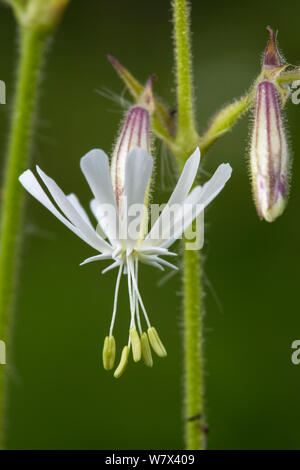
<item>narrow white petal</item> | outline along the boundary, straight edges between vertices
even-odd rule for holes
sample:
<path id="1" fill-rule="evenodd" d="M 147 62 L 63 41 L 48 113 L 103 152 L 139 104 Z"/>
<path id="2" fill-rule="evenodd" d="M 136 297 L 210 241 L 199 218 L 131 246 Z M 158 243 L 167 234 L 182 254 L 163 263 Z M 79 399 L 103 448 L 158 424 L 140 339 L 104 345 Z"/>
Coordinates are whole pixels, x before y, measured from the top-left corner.
<path id="1" fill-rule="evenodd" d="M 98 213 L 97 209 L 99 205 L 99 204 L 95 198 L 93 198 L 90 202 L 90 208 L 94 216 L 99 223 L 98 215 Z"/>
<path id="2" fill-rule="evenodd" d="M 96 231 L 104 239 L 108 238 L 102 227 L 100 222 L 101 214 L 99 210 L 99 204 L 95 198 L 93 198 L 90 202 L 90 208 L 92 212 L 98 223 Z"/>
<path id="3" fill-rule="evenodd" d="M 148 183 L 152 172 L 153 166 L 153 158 L 144 150 L 140 148 L 134 148 L 128 155 L 126 160 L 125 177 L 125 194 L 127 198 L 127 204 L 128 208 L 133 204 L 143 204 Z"/>
<path id="4" fill-rule="evenodd" d="M 102 270 L 102 274 L 104 274 L 109 271 L 119 266 L 120 266 L 120 262 L 119 261 L 115 261 L 115 262 L 111 264 L 111 265 L 106 268 Z"/>
<path id="5" fill-rule="evenodd" d="M 52 178 L 48 177 L 37 165 L 37 171 L 56 203 L 65 215 L 72 223 L 86 238 L 93 247 L 102 252 L 107 251 L 111 251 L 111 247 L 98 235 L 91 225 L 88 224 L 77 211 L 74 206 L 63 192 Z"/>
<path id="6" fill-rule="evenodd" d="M 204 205 L 197 203 L 199 204 L 191 205 L 184 210 L 182 217 L 179 217 L 176 222 L 172 228 L 172 234 L 170 238 L 162 240 L 161 244 L 160 246 L 164 248 L 168 248 L 178 239 L 182 236 L 185 231 L 192 223 L 204 209 Z"/>
<path id="7" fill-rule="evenodd" d="M 158 262 L 152 261 L 153 260 L 147 258 L 146 256 L 145 258 L 141 258 L 141 262 L 150 266 L 155 267 L 161 270 L 161 271 L 165 271 L 165 270 Z"/>
<path id="8" fill-rule="evenodd" d="M 118 229 L 118 212 L 116 207 L 116 203 L 111 181 L 109 163 L 107 155 L 101 149 L 94 149 L 89 152 L 83 157 L 81 159 L 80 163 L 81 169 L 98 203 L 97 212 L 98 221 L 110 240 L 115 240 Z"/>
<path id="9" fill-rule="evenodd" d="M 93 149 L 80 159 L 80 166 L 83 173 L 95 197 L 100 204 L 110 204 L 115 205 L 115 197 L 113 191 L 110 174 L 109 161 L 105 152 L 99 149 Z"/>
<path id="10" fill-rule="evenodd" d="M 180 215 L 180 206 L 185 200 L 193 184 L 196 177 L 200 161 L 200 152 L 198 148 L 195 151 L 187 161 L 182 172 L 175 188 L 166 206 L 154 224 L 146 238 L 147 239 L 156 239 L 155 245 L 159 245 L 161 238 L 165 238 L 161 232 L 161 229 L 167 228 L 170 233 L 172 228 L 170 225 L 170 209 L 172 207 L 174 223 Z M 160 233 L 161 236 L 157 236 L 155 232 Z"/>
<path id="11" fill-rule="evenodd" d="M 101 254 L 103 255 L 98 255 L 90 257 L 86 259 L 81 263 L 80 262 L 80 266 L 84 265 L 91 262 L 102 260 L 110 259 L 111 257 L 111 255 L 109 254 Z"/>
<path id="12" fill-rule="evenodd" d="M 173 252 L 171 252 L 167 249 L 166 248 L 156 247 L 140 248 L 141 244 L 140 246 L 138 246 L 135 250 L 143 255 L 156 255 L 161 256 L 159 255 L 170 256 L 178 256 L 178 254 Z"/>
<path id="13" fill-rule="evenodd" d="M 167 249 L 176 239 L 180 238 L 184 231 L 189 227 L 192 222 L 219 193 L 224 187 L 231 175 L 232 169 L 229 164 L 221 164 L 217 169 L 211 179 L 202 187 L 198 186 L 193 189 L 186 199 L 184 203 L 188 209 L 180 214 L 172 228 L 173 236 L 168 241 L 164 241 L 161 246 Z M 187 207 L 191 206 L 190 209 Z"/>
<path id="14" fill-rule="evenodd" d="M 217 169 L 211 179 L 200 189 L 195 188 L 190 194 L 184 203 L 192 204 L 191 210 L 186 211 L 184 219 L 179 217 L 173 228 L 174 234 L 169 240 L 162 243 L 161 246 L 167 249 L 177 239 L 181 237 L 184 231 L 189 227 L 192 222 L 204 209 L 220 192 L 224 187 L 231 175 L 232 169 L 229 164 L 221 164 Z"/>
<path id="15" fill-rule="evenodd" d="M 159 246 L 165 248 L 170 247 L 175 240 L 181 237 L 185 230 L 189 227 L 192 222 L 205 208 L 219 193 L 224 187 L 231 175 L 232 171 L 230 164 L 221 164 L 212 177 L 203 187 L 198 186 L 192 190 L 185 200 L 183 205 L 183 209 L 178 211 L 173 219 L 171 226 L 168 220 L 163 220 L 162 231 L 161 237 L 150 241 L 150 235 L 154 235 L 151 230 L 145 240 L 140 247 L 145 249 L 148 245 Z M 168 233 L 172 234 L 171 235 L 168 240 Z"/>
<path id="16" fill-rule="evenodd" d="M 200 151 L 198 147 L 197 147 L 193 154 L 189 158 L 186 162 L 182 172 L 180 176 L 176 186 L 168 202 L 169 205 L 174 204 L 179 204 L 183 202 L 187 196 L 193 184 L 196 177 L 199 166 L 200 160 Z"/>
<path id="17" fill-rule="evenodd" d="M 34 175 L 30 170 L 26 170 L 23 174 L 20 175 L 19 180 L 20 182 L 27 191 L 45 207 L 56 217 L 65 225 L 79 237 L 92 247 L 98 249 L 96 246 L 94 246 L 86 236 L 66 218 L 58 211 L 45 192 Z"/>
<path id="18" fill-rule="evenodd" d="M 201 195 L 198 202 L 202 204 L 206 207 L 219 193 L 224 187 L 226 183 L 229 179 L 231 177 L 232 171 L 230 164 L 221 164 L 217 169 L 214 174 L 208 182 L 203 185 Z"/>
<path id="19" fill-rule="evenodd" d="M 71 203 L 80 215 L 85 222 L 93 228 L 93 227 L 85 210 L 81 204 L 78 198 L 74 193 L 70 193 L 70 194 L 66 196 Z"/>
<path id="20" fill-rule="evenodd" d="M 153 159 L 146 151 L 140 148 L 134 148 L 128 155 L 126 160 L 125 175 L 125 180 L 124 197 L 121 210 L 126 216 L 122 218 L 122 234 L 127 238 L 126 243 L 129 246 L 133 246 L 139 237 L 141 222 L 145 213 L 144 201 L 146 191 L 152 171 L 153 165 Z"/>
<path id="21" fill-rule="evenodd" d="M 177 266 L 165 260 L 160 258 L 159 260 L 159 264 L 160 263 L 174 270 L 178 271 L 180 269 Z"/>
<path id="22" fill-rule="evenodd" d="M 175 270 L 179 270 L 179 268 L 175 265 L 167 261 L 162 258 L 156 256 L 152 258 L 153 261 L 170 268 Z"/>

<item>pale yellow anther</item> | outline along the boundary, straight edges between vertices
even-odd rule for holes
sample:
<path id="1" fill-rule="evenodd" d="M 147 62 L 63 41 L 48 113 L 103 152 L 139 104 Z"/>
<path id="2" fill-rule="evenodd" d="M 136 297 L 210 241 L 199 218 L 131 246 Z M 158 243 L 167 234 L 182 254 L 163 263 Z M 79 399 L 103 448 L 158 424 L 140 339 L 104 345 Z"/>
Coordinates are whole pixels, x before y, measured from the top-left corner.
<path id="1" fill-rule="evenodd" d="M 135 328 L 131 328 L 130 331 L 130 337 L 132 348 L 132 352 L 134 361 L 136 362 L 140 361 L 141 357 L 141 343 L 140 338 L 136 329 Z"/>
<path id="2" fill-rule="evenodd" d="M 129 352 L 130 350 L 128 346 L 124 346 L 123 350 L 122 351 L 120 362 L 117 368 L 114 373 L 114 377 L 117 378 L 118 378 L 122 375 L 126 368 L 128 362 Z"/>
<path id="3" fill-rule="evenodd" d="M 163 357 L 167 356 L 167 353 L 165 348 L 159 337 L 159 336 L 155 328 L 154 327 L 150 327 L 149 329 L 148 327 L 148 335 L 151 346 L 158 356 Z"/>
<path id="4" fill-rule="evenodd" d="M 115 359 L 116 347 L 115 340 L 113 336 L 106 336 L 104 343 L 103 350 L 103 365 L 105 370 L 110 370 L 114 367 Z"/>
<path id="5" fill-rule="evenodd" d="M 143 359 L 146 365 L 146 366 L 151 367 L 153 366 L 153 361 L 150 347 L 147 334 L 144 331 L 141 336 L 141 346 Z"/>

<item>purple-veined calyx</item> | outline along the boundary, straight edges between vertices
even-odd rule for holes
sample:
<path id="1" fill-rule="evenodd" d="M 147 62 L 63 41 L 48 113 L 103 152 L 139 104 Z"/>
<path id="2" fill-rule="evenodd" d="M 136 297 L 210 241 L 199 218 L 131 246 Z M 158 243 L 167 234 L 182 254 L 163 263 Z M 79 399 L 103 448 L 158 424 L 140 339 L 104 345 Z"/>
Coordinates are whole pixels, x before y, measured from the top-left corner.
<path id="1" fill-rule="evenodd" d="M 115 195 L 117 205 L 121 218 L 124 211 L 124 207 L 125 171 L 127 158 L 130 152 L 135 148 L 141 148 L 151 155 L 150 128 L 150 114 L 153 109 L 152 86 L 152 79 L 150 78 L 147 83 L 139 104 L 132 106 L 126 115 L 124 123 L 113 152 L 111 163 L 111 173 L 112 183 Z M 145 205 L 147 207 L 149 187 L 145 196 Z"/>
<path id="2" fill-rule="evenodd" d="M 250 159 L 253 192 L 256 205 L 259 216 L 269 222 L 274 221 L 284 210 L 287 201 L 290 160 L 282 110 L 286 97 L 285 90 L 278 86 L 276 78 L 285 67 L 277 47 L 276 37 L 273 31 L 269 27 L 270 38 L 264 54 L 261 77 L 256 88 L 255 108 L 251 142 Z"/>

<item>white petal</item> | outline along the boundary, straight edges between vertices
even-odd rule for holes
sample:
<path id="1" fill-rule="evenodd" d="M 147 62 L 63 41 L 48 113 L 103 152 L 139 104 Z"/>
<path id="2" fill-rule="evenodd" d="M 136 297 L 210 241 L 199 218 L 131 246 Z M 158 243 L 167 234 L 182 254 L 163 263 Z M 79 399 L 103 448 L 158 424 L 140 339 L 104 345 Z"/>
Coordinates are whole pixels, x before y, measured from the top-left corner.
<path id="1" fill-rule="evenodd" d="M 232 169 L 229 164 L 221 164 L 217 169 L 211 179 L 202 187 L 196 187 L 186 199 L 185 204 L 192 204 L 191 210 L 188 210 L 184 218 L 178 218 L 173 228 L 174 234 L 169 240 L 162 243 L 161 246 L 167 248 L 177 239 L 181 236 L 184 231 L 189 227 L 192 222 L 219 193 L 224 187 L 231 175 Z"/>
<path id="2" fill-rule="evenodd" d="M 186 162 L 182 172 L 180 176 L 176 186 L 168 202 L 169 205 L 182 203 L 186 198 L 193 184 L 196 177 L 200 161 L 200 151 L 198 147 L 197 147 L 193 154 L 189 158 Z"/>
<path id="3" fill-rule="evenodd" d="M 81 266 L 91 262 L 102 260 L 110 259 L 111 258 L 111 254 L 101 254 L 103 255 L 99 255 L 93 256 L 84 260 L 80 265 Z"/>
<path id="4" fill-rule="evenodd" d="M 26 170 L 23 174 L 20 175 L 19 180 L 25 189 L 55 216 L 65 225 L 79 237 L 83 240 L 90 245 L 95 248 L 85 236 L 68 220 L 59 212 L 50 200 L 40 185 L 36 178 L 30 170 Z"/>
<path id="5" fill-rule="evenodd" d="M 172 236 L 167 240 L 163 239 L 160 246 L 164 248 L 169 248 L 176 240 L 180 238 L 185 231 L 204 209 L 204 205 L 200 204 L 194 204 L 196 205 L 191 205 L 186 208 L 182 213 L 182 217 L 178 217 L 176 222 L 172 228 Z"/>
<path id="6" fill-rule="evenodd" d="M 133 204 L 143 204 L 148 183 L 152 172 L 153 164 L 153 160 L 151 156 L 144 150 L 140 148 L 134 148 L 128 155 L 126 160 L 125 175 L 125 194 L 127 198 L 127 204 L 128 208 Z"/>
<path id="7" fill-rule="evenodd" d="M 37 171 L 56 203 L 65 215 L 72 223 L 86 238 L 91 246 L 102 252 L 111 251 L 111 247 L 97 234 L 93 227 L 86 223 L 82 217 L 77 211 L 73 205 L 67 197 L 59 187 L 54 180 L 49 177 L 37 166 Z"/>
<path id="8" fill-rule="evenodd" d="M 31 170 L 27 170 L 21 174 L 19 178 L 20 182 L 27 191 L 54 215 L 71 230 L 77 234 L 79 233 L 75 226 L 69 222 L 66 218 L 61 215 L 50 200 L 32 172 Z"/>
<path id="9" fill-rule="evenodd" d="M 175 270 L 179 270 L 179 268 L 175 265 L 159 257 L 153 257 L 152 259 L 158 263 L 162 265 L 164 265 L 170 268 Z"/>
<path id="10" fill-rule="evenodd" d="M 163 265 L 162 267 L 158 262 L 154 261 L 150 258 L 146 256 L 140 258 L 140 262 L 142 262 L 143 263 L 159 269 L 162 271 L 164 271 Z"/>
<path id="11" fill-rule="evenodd" d="M 90 208 L 92 212 L 98 223 L 97 228 L 96 230 L 103 239 L 107 238 L 107 236 L 102 227 L 99 219 L 101 218 L 101 214 L 99 210 L 99 205 L 100 205 L 94 197 L 90 202 Z"/>
<path id="12" fill-rule="evenodd" d="M 153 165 L 153 159 L 146 151 L 140 148 L 134 148 L 128 155 L 126 160 L 125 177 L 124 197 L 121 201 L 121 207 L 120 211 L 126 215 L 122 217 L 120 225 L 120 238 L 125 241 L 126 247 L 133 247 L 139 237 L 142 219 L 145 214 L 144 200 L 146 191 L 152 171 Z"/>
<path id="13" fill-rule="evenodd" d="M 94 216 L 99 223 L 98 215 L 98 213 L 97 209 L 99 205 L 99 204 L 95 198 L 93 198 L 90 202 L 90 208 Z"/>
<path id="14" fill-rule="evenodd" d="M 184 232 L 202 211 L 220 192 L 224 187 L 231 175 L 232 169 L 229 164 L 221 164 L 217 169 L 211 178 L 203 187 L 199 186 L 195 187 L 188 196 L 184 203 L 188 208 L 188 205 L 192 205 L 191 211 L 188 209 L 183 219 L 183 212 L 177 218 L 177 219 L 172 228 L 174 235 L 167 241 L 163 242 L 161 246 L 165 248 L 169 248 L 175 240 L 181 237 Z"/>
<path id="15" fill-rule="evenodd" d="M 184 231 L 189 227 L 192 222 L 219 193 L 223 188 L 233 172 L 229 164 L 221 164 L 212 177 L 202 188 L 198 186 L 194 188 L 185 200 L 183 206 L 185 209 L 177 212 L 176 217 L 174 217 L 174 223 L 170 225 L 167 220 L 163 221 L 165 225 L 162 225 L 162 235 L 159 239 L 149 240 L 152 229 L 145 240 L 141 245 L 141 249 L 146 248 L 148 244 L 165 248 L 170 247 L 175 240 L 181 237 Z M 168 241 L 168 234 L 172 234 L 171 235 Z"/>
<path id="16" fill-rule="evenodd" d="M 77 211 L 81 216 L 83 220 L 93 228 L 93 227 L 85 210 L 81 204 L 78 198 L 74 193 L 70 193 L 67 197 L 68 199 Z"/>
<path id="17" fill-rule="evenodd" d="M 81 159 L 80 163 L 81 169 L 99 205 L 97 209 L 98 219 L 101 224 L 101 226 L 110 240 L 115 240 L 118 229 L 118 212 L 116 206 L 115 197 L 112 186 L 110 172 L 109 163 L 107 155 L 101 149 L 94 149 L 89 152 L 83 157 Z"/>
<path id="18" fill-rule="evenodd" d="M 224 187 L 226 183 L 229 179 L 231 177 L 232 171 L 230 164 L 221 164 L 217 169 L 214 174 L 208 182 L 203 185 L 201 195 L 198 202 L 202 204 L 206 207 L 219 193 Z"/>
<path id="19" fill-rule="evenodd" d="M 119 261 L 115 261 L 115 262 L 111 264 L 111 265 L 106 268 L 102 270 L 102 274 L 104 274 L 109 271 L 119 266 L 120 266 L 120 262 Z"/>
<path id="20" fill-rule="evenodd" d="M 159 255 L 168 256 L 178 256 L 178 254 L 173 252 L 170 252 L 168 249 L 159 247 L 153 247 L 141 248 L 141 245 L 138 245 L 135 249 L 135 250 L 143 255 L 156 255 L 161 256 Z"/>
<path id="21" fill-rule="evenodd" d="M 163 259 L 159 259 L 159 263 L 160 263 L 176 271 L 180 270 L 179 269 L 177 266 Z"/>
<path id="22" fill-rule="evenodd" d="M 178 207 L 178 211 L 174 210 L 173 216 L 175 221 L 178 216 L 177 212 L 180 213 L 179 206 L 181 204 L 184 202 L 191 188 L 196 177 L 200 161 L 200 152 L 198 147 L 193 154 L 189 158 L 186 163 L 175 188 L 166 206 L 154 224 L 146 238 L 146 240 L 153 237 L 156 231 L 159 233 L 159 227 L 165 228 L 168 225 L 169 228 L 169 212 L 168 208 L 172 207 L 174 208 Z M 156 235 L 157 242 L 155 243 L 156 245 L 160 243 L 159 239 Z"/>

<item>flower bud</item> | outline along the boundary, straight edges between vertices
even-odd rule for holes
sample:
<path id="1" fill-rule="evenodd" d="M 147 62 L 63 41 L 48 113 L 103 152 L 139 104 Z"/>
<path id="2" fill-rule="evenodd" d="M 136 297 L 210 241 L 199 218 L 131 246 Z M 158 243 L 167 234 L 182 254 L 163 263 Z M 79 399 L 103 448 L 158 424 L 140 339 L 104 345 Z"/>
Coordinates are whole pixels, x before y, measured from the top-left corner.
<path id="1" fill-rule="evenodd" d="M 122 197 L 124 193 L 125 181 L 125 174 L 126 160 L 129 153 L 136 147 L 142 148 L 150 154 L 150 113 L 152 109 L 152 103 L 151 78 L 147 84 L 139 105 L 133 106 L 128 112 L 120 135 L 118 139 L 112 156 L 111 171 L 113 187 L 115 193 L 116 201 L 120 213 L 122 213 Z"/>
<path id="2" fill-rule="evenodd" d="M 276 82 L 277 75 L 286 67 L 278 50 L 276 36 L 271 28 L 268 28 L 270 36 L 263 58 L 261 80 L 256 89 L 255 109 L 250 154 L 251 169 L 254 198 L 259 216 L 269 222 L 273 221 L 282 214 L 287 202 L 289 167 L 289 154 L 282 110 L 285 99 L 285 93 Z"/>
<path id="3" fill-rule="evenodd" d="M 253 191 L 258 213 L 260 217 L 269 222 L 274 221 L 284 210 L 287 200 L 288 184 L 289 162 L 289 157 L 288 148 L 283 119 L 279 94 L 274 83 L 266 80 L 258 84 L 256 95 L 255 113 L 250 155 Z"/>

